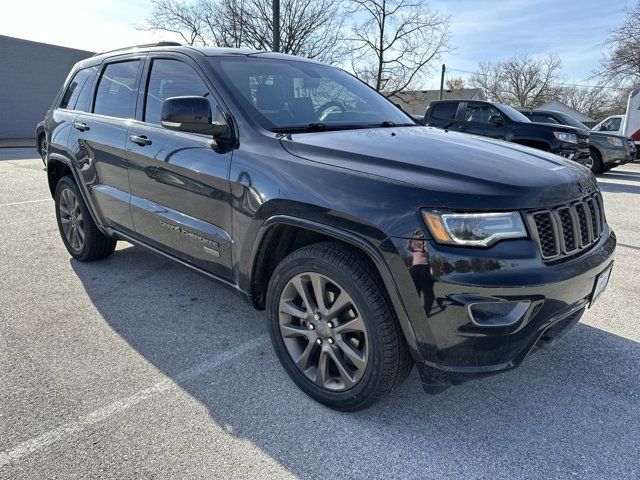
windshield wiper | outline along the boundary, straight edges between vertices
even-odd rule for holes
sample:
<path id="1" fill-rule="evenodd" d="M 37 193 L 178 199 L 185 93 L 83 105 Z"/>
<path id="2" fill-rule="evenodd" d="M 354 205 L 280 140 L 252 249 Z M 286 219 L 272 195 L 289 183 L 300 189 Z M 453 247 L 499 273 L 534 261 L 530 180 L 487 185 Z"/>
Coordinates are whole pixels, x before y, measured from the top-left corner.
<path id="1" fill-rule="evenodd" d="M 392 127 L 396 126 L 396 123 L 392 121 L 385 120 L 379 124 L 379 126 L 385 128 Z"/>

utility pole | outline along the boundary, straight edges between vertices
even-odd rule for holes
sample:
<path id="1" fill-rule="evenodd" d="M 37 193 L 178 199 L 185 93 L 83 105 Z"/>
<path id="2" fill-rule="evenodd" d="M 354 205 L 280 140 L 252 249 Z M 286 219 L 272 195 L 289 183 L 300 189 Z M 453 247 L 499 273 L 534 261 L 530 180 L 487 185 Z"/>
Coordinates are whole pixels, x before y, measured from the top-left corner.
<path id="1" fill-rule="evenodd" d="M 280 52 L 280 0 L 272 0 L 273 12 L 273 52 Z"/>
<path id="2" fill-rule="evenodd" d="M 440 87 L 439 100 L 442 100 L 443 98 L 444 83 L 445 77 L 445 73 L 446 69 L 445 64 L 442 64 L 441 78 Z"/>

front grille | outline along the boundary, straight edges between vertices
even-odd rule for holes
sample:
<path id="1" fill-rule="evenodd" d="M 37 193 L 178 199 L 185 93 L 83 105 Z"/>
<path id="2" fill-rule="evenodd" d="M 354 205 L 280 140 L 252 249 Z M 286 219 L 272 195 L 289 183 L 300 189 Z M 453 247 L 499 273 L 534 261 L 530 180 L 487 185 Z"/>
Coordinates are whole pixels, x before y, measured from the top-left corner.
<path id="1" fill-rule="evenodd" d="M 533 233 L 533 237 L 538 243 L 542 257 L 546 261 L 554 261 L 570 257 L 588 249 L 596 243 L 604 231 L 606 223 L 601 195 L 597 192 L 581 200 L 549 209 L 536 211 L 527 214 L 528 222 Z"/>

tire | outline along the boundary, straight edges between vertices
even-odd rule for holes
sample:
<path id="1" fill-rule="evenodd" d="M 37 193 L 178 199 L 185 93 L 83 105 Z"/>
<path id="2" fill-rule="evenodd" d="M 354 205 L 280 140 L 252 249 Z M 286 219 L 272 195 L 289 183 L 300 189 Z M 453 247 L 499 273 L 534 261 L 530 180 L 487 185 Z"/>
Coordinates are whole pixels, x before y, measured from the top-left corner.
<path id="1" fill-rule="evenodd" d="M 593 164 L 591 168 L 591 170 L 594 174 L 601 173 L 603 170 L 603 164 L 601 155 L 597 150 L 593 149 L 591 149 L 591 155 L 593 160 Z"/>
<path id="2" fill-rule="evenodd" d="M 112 254 L 115 249 L 116 241 L 102 233 L 96 225 L 85 203 L 73 178 L 68 175 L 60 179 L 56 187 L 54 199 L 55 199 L 56 217 L 60 234 L 64 244 L 70 254 L 76 259 L 83 262 L 102 259 Z"/>
<path id="3" fill-rule="evenodd" d="M 46 164 L 46 157 L 48 149 L 48 144 L 46 136 L 46 134 L 44 134 L 39 137 L 38 144 L 38 149 L 41 157 L 44 163 Z"/>
<path id="4" fill-rule="evenodd" d="M 274 349 L 285 371 L 301 390 L 316 401 L 336 410 L 351 411 L 365 409 L 393 390 L 407 378 L 413 366 L 413 360 L 385 290 L 376 272 L 358 251 L 337 242 L 325 242 L 304 247 L 289 254 L 276 268 L 269 282 L 266 302 L 269 319 L 269 332 Z M 312 307 L 324 304 L 324 308 L 310 308 L 311 312 L 319 310 L 321 314 L 314 316 L 306 306 L 299 292 L 305 286 Z M 325 375 L 318 374 L 324 357 Z M 319 289 L 324 292 L 320 303 L 316 294 Z M 347 305 L 340 310 L 336 304 Z M 345 303 L 344 293 L 351 303 Z M 291 315 L 291 305 L 296 315 Z"/>

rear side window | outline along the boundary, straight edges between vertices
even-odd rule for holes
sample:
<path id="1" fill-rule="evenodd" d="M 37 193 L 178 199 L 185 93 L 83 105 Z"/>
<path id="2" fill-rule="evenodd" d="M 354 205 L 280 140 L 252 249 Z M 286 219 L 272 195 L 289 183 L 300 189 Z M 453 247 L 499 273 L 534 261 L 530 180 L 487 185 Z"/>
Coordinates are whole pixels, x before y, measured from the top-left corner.
<path id="1" fill-rule="evenodd" d="M 67 87 L 60 103 L 59 108 L 64 109 L 75 110 L 79 98 L 84 90 L 89 92 L 91 89 L 91 84 L 93 83 L 94 67 L 83 69 L 77 72 Z"/>
<path id="2" fill-rule="evenodd" d="M 432 105 L 431 110 L 431 117 L 436 119 L 449 120 L 455 120 L 458 104 L 456 103 L 441 103 Z"/>
<path id="3" fill-rule="evenodd" d="M 137 77 L 139 64 L 139 60 L 108 64 L 105 69 L 101 77 L 97 88 L 94 107 L 94 113 L 109 116 L 121 118 L 133 118 L 135 111 L 135 104 L 137 96 Z"/>
<path id="4" fill-rule="evenodd" d="M 200 96 L 207 97 L 211 105 L 212 114 L 215 119 L 216 106 L 215 102 L 211 96 L 207 87 L 197 73 L 188 65 L 178 60 L 162 59 L 155 59 L 152 64 L 147 90 L 144 121 L 151 123 L 160 124 L 162 104 L 168 98 L 182 96 Z"/>

